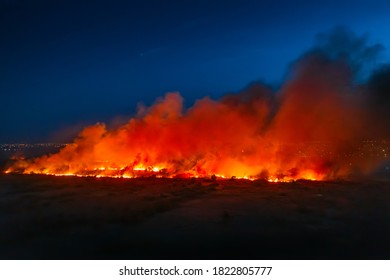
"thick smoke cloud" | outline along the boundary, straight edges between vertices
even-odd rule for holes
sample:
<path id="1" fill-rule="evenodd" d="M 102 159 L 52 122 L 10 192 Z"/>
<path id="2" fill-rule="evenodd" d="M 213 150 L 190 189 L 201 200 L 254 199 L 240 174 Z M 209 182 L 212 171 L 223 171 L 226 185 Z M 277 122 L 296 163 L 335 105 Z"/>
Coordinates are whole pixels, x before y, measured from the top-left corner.
<path id="1" fill-rule="evenodd" d="M 371 120 L 371 125 L 369 130 L 372 135 L 372 137 L 386 139 L 390 139 L 390 71 L 390 64 L 387 64 L 373 72 L 367 84 L 365 94 L 366 94 L 369 113 Z"/>
<path id="2" fill-rule="evenodd" d="M 214 174 L 226 177 L 262 178 L 272 180 L 315 179 L 319 180 L 341 178 L 359 174 L 368 174 L 380 164 L 383 158 L 368 157 L 363 142 L 374 137 L 384 137 L 388 117 L 390 68 L 385 67 L 373 73 L 367 84 L 359 83 L 356 75 L 368 64 L 372 64 L 383 49 L 382 45 L 369 45 L 367 37 L 359 37 L 344 29 L 338 28 L 329 33 L 320 35 L 314 47 L 293 64 L 289 77 L 277 92 L 263 85 L 257 84 L 237 94 L 229 94 L 217 101 L 207 97 L 200 99 L 190 108 L 183 108 L 183 99 L 179 93 L 169 93 L 149 107 L 140 107 L 137 116 L 130 119 L 125 125 L 109 131 L 104 124 L 98 124 L 84 129 L 76 140 L 58 153 L 27 161 L 18 161 L 8 170 L 28 173 L 93 175 L 104 176 L 138 176 L 140 171 L 165 176 L 210 176 Z"/>
<path id="3" fill-rule="evenodd" d="M 321 33 L 317 35 L 315 44 L 311 52 L 325 56 L 334 61 L 341 61 L 349 66 L 355 79 L 363 79 L 367 77 L 375 67 L 380 60 L 382 54 L 385 49 L 383 45 L 378 43 L 374 44 L 370 44 L 368 35 L 367 34 L 359 36 L 352 31 L 343 26 L 339 26 L 326 33 Z"/>

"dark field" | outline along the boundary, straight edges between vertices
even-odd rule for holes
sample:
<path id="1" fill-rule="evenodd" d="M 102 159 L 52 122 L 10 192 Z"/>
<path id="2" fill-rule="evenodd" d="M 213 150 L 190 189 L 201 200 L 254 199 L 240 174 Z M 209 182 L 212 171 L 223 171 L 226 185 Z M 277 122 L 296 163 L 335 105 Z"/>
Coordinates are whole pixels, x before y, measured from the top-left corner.
<path id="1" fill-rule="evenodd" d="M 390 187 L 388 182 L 319 182 L 269 183 L 261 181 L 189 179 L 164 179 L 148 178 L 130 179 L 82 178 L 27 175 L 0 175 L 0 259 L 7 259 L 390 259 Z"/>

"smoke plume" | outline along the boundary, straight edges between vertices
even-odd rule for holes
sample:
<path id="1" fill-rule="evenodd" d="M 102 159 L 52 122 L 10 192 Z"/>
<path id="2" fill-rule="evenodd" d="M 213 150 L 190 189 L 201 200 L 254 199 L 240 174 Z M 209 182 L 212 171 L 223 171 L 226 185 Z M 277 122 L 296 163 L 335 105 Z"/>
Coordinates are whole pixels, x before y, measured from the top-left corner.
<path id="1" fill-rule="evenodd" d="M 260 178 L 272 181 L 302 179 L 322 180 L 348 177 L 354 174 L 369 174 L 384 158 L 368 157 L 367 141 L 386 140 L 389 134 L 386 130 L 389 121 L 390 67 L 384 67 L 373 72 L 365 84 L 359 75 L 375 64 L 375 60 L 383 49 L 381 45 L 369 45 L 367 36 L 358 37 L 345 29 L 337 28 L 330 33 L 319 35 L 314 47 L 292 64 L 287 80 L 276 92 L 264 85 L 256 84 L 240 93 L 227 95 L 218 100 L 213 100 L 207 97 L 198 100 L 189 108 L 183 108 L 183 97 L 178 93 L 168 93 L 149 107 L 139 107 L 138 114 L 121 127 L 109 130 L 101 123 L 85 128 L 75 140 L 57 153 L 30 160 L 17 161 L 7 171 L 29 173 L 131 177 L 151 174 L 162 176 L 210 176 Z"/>

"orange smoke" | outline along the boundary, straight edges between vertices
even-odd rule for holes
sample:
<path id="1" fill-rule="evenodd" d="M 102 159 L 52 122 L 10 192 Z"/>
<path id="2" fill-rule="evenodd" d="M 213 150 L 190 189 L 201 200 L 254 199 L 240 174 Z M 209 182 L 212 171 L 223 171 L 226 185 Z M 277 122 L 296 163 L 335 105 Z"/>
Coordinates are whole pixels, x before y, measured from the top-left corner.
<path id="1" fill-rule="evenodd" d="M 353 145 L 362 135 L 363 114 L 359 97 L 351 92 L 351 77 L 348 67 L 341 63 L 336 63 L 320 57 L 310 56 L 299 64 L 294 75 L 276 94 L 260 86 L 255 86 L 240 94 L 226 96 L 217 102 L 207 97 L 199 100 L 189 109 L 183 108 L 183 99 L 179 93 L 169 93 L 149 108 L 141 108 L 136 116 L 118 129 L 108 130 L 104 124 L 98 124 L 85 128 L 75 140 L 57 153 L 29 160 L 18 161 L 9 168 L 8 172 L 61 175 L 129 177 L 145 176 L 184 177 L 200 177 L 213 176 L 255 179 L 260 178 L 272 181 L 286 181 L 300 179 L 322 180 L 345 177 L 354 170 L 368 170 L 367 166 L 353 156 L 343 156 L 352 153 Z"/>

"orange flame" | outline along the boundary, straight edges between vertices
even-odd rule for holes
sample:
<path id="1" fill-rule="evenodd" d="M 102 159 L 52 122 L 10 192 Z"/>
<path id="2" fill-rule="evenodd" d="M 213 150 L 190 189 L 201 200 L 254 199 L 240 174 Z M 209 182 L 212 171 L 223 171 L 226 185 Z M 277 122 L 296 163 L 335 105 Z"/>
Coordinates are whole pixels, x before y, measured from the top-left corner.
<path id="1" fill-rule="evenodd" d="M 299 179 L 318 180 L 331 179 L 347 175 L 353 170 L 366 168 L 354 157 L 346 157 L 342 155 L 352 152 L 350 143 L 360 136 L 360 125 L 362 121 L 360 110 L 360 103 L 345 90 L 345 85 L 350 83 L 348 70 L 339 65 L 321 62 L 301 64 L 294 79 L 275 94 L 259 86 L 250 89 L 240 94 L 226 96 L 219 101 L 214 101 L 207 97 L 197 101 L 191 108 L 184 110 L 182 97 L 177 93 L 170 93 L 149 108 L 143 107 L 139 110 L 138 115 L 118 129 L 108 130 L 104 124 L 98 124 L 85 128 L 74 142 L 66 146 L 58 153 L 29 160 L 19 160 L 5 172 L 20 172 L 26 174 L 47 174 L 61 176 L 87 176 L 129 178 L 144 176 L 175 177 L 204 177 L 250 179 L 264 179 L 270 182 L 281 182 Z"/>

